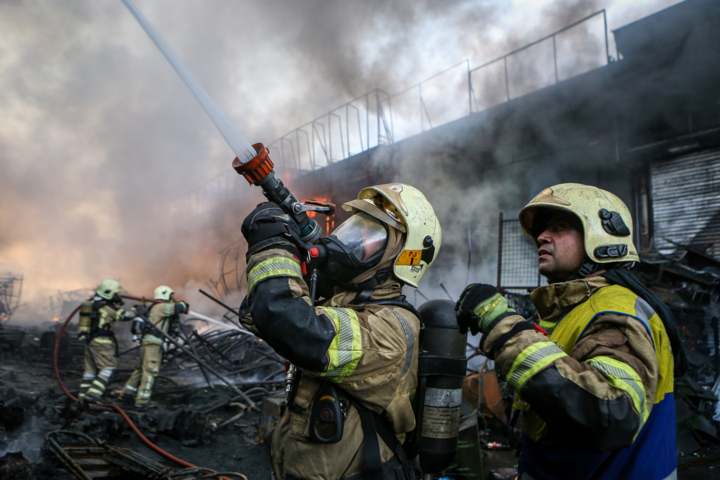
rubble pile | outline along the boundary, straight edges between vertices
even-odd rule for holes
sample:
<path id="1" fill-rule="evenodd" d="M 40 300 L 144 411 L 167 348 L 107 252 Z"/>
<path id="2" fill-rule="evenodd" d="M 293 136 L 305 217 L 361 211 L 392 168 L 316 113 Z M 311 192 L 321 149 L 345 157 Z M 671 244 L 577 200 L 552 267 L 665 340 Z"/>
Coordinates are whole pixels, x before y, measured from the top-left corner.
<path id="1" fill-rule="evenodd" d="M 276 384 L 284 380 L 285 362 L 266 343 L 249 333 L 237 329 L 214 329 L 201 332 L 194 330 L 188 335 L 184 330 L 178 338 L 179 342 L 203 361 L 216 369 L 226 377 L 241 383 L 270 384 Z M 165 355 L 163 370 L 169 376 L 187 376 L 188 372 L 197 371 L 205 376 L 210 382 L 218 382 L 185 352 L 174 345 L 170 345 Z"/>

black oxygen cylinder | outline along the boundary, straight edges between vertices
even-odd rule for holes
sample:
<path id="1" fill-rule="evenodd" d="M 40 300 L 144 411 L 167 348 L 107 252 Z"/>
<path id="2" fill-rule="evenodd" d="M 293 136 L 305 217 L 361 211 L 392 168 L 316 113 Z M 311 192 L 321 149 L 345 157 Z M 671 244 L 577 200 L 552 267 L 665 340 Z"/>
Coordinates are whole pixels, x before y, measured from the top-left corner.
<path id="1" fill-rule="evenodd" d="M 423 473 L 439 473 L 449 467 L 457 456 L 460 410 L 462 395 L 463 381 L 466 374 L 466 350 L 467 334 L 460 334 L 455 315 L 455 303 L 449 300 L 432 300 L 425 303 L 418 309 L 424 326 L 420 336 L 419 379 L 417 412 L 417 430 L 414 438 L 421 468 Z"/>

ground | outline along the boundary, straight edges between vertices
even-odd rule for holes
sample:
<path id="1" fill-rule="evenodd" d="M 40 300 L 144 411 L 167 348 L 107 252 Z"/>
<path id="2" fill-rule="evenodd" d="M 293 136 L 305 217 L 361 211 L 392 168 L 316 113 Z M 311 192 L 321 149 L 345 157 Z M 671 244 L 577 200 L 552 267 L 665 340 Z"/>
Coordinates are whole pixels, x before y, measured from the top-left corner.
<path id="1" fill-rule="evenodd" d="M 33 463 L 25 469 L 10 456 L 0 460 L 0 477 L 18 479 L 69 479 L 74 478 L 59 466 L 52 455 L 43 449 L 46 433 L 63 428 L 82 432 L 113 445 L 128 448 L 146 457 L 168 465 L 174 465 L 149 449 L 133 434 L 118 414 L 104 410 L 90 410 L 69 421 L 62 410 L 70 403 L 59 387 L 49 358 L 40 353 L 33 355 L 18 355 L 5 352 L 0 355 L 0 399 L 6 404 L 22 405 L 26 410 L 24 421 L 17 429 L 6 431 L 0 427 L 0 457 L 9 452 L 22 452 L 23 457 Z M 218 425 L 238 412 L 238 406 L 228 406 L 220 408 L 210 414 L 192 417 L 188 412 L 205 409 L 235 395 L 224 387 L 183 389 L 161 380 L 158 385 L 157 407 L 141 413 L 134 413 L 133 407 L 124 407 L 147 437 L 165 451 L 190 463 L 218 471 L 230 471 L 242 473 L 250 480 L 266 480 L 270 478 L 270 448 L 257 442 L 259 414 L 251 413 L 211 434 L 210 424 Z M 678 478 L 686 480 L 705 479 L 720 479 L 720 445 L 679 458 Z M 76 392 L 82 367 L 77 358 L 61 362 L 61 375 L 71 392 Z M 512 451 L 488 452 L 484 459 L 486 470 L 516 466 L 516 460 Z M 117 393 L 129 374 L 128 360 L 119 364 L 121 374 L 111 388 Z M 187 416 L 184 423 L 177 420 L 177 412 Z M 188 424 L 202 423 L 196 428 Z M 504 475 L 493 478 L 513 478 Z M 509 475 L 510 470 L 503 470 L 503 474 Z M 108 401 L 119 402 L 111 396 Z"/>
<path id="2" fill-rule="evenodd" d="M 16 405 L 22 405 L 26 410 L 25 420 L 17 429 L 4 432 L 0 429 L 0 458 L 8 452 L 21 452 L 28 461 L 40 463 L 44 468 L 51 469 L 57 465 L 51 454 L 43 450 L 46 433 L 63 428 L 82 432 L 113 445 L 129 448 L 149 458 L 170 465 L 174 465 L 149 449 L 134 435 L 118 414 L 106 410 L 92 409 L 70 422 L 63 418 L 63 410 L 69 402 L 59 387 L 48 358 L 31 358 L 5 353 L 0 356 L 0 400 L 6 403 L 17 397 Z M 212 434 L 206 427 L 191 428 L 178 432 L 178 427 L 188 427 L 177 422 L 172 432 L 172 412 L 201 410 L 235 396 L 230 390 L 217 385 L 214 390 L 199 388 L 189 392 L 157 396 L 157 406 L 139 414 L 133 414 L 133 408 L 122 405 L 147 437 L 162 449 L 179 458 L 193 464 L 218 471 L 230 471 L 242 473 L 250 480 L 265 480 L 270 478 L 270 448 L 257 443 L 257 424 L 260 416 L 256 413 L 249 414 Z M 80 362 L 74 361 L 66 364 L 61 370 L 66 385 L 71 392 L 76 392 L 81 370 Z M 218 424 L 239 412 L 238 406 L 219 408 L 210 415 L 202 416 L 205 427 L 210 423 Z M 54 471 L 53 476 L 47 476 L 51 470 L 44 470 L 39 476 L 15 476 L 11 478 L 75 478 L 58 476 L 62 470 Z M 126 372 L 111 386 L 117 391 L 130 372 Z M 0 461 L 0 478 L 10 478 L 5 475 Z M 108 401 L 120 404 L 117 398 L 109 398 Z M 162 391 L 163 384 L 159 381 L 158 390 Z"/>

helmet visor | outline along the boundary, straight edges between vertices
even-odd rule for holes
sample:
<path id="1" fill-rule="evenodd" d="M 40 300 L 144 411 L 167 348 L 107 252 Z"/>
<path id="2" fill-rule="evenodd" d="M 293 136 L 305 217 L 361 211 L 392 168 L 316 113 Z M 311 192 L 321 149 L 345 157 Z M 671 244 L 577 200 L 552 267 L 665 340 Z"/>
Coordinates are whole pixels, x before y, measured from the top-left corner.
<path id="1" fill-rule="evenodd" d="M 358 212 L 333 231 L 331 235 L 335 236 L 349 251 L 353 253 L 358 260 L 366 261 L 373 257 L 376 253 L 384 248 L 387 242 L 388 235 L 385 225 L 375 218 L 363 212 Z"/>

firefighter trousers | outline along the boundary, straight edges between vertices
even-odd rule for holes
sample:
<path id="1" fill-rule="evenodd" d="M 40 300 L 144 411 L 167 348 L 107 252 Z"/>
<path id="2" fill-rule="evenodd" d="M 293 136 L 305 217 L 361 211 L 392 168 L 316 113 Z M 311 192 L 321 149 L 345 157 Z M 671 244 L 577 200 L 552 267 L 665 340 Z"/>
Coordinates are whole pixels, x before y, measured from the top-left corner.
<path id="1" fill-rule="evenodd" d="M 82 400 L 86 398 L 92 401 L 98 401 L 104 394 L 113 373 L 117 365 L 117 360 L 115 356 L 115 348 L 113 340 L 108 337 L 97 337 L 92 340 L 85 346 L 84 359 L 84 371 L 80 387 L 78 398 Z"/>
<path id="2" fill-rule="evenodd" d="M 126 384 L 123 391 L 123 396 L 135 396 L 135 405 L 144 405 L 148 403 L 151 396 L 153 383 L 158 374 L 162 358 L 162 346 L 155 343 L 143 343 L 140 348 L 140 355 L 135 369 Z"/>

